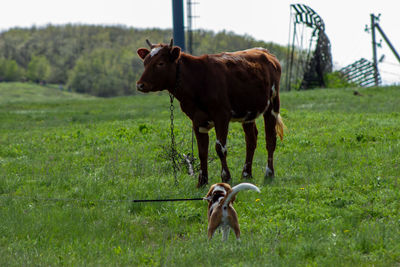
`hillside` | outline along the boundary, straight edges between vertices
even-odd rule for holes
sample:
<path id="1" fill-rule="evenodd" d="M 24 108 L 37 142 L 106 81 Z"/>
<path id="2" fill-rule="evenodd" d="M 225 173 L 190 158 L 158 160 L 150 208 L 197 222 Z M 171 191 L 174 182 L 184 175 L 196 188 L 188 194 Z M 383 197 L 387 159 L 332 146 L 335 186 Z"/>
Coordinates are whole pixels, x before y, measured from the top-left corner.
<path id="1" fill-rule="evenodd" d="M 28 83 L 10 82 L 6 83 L 2 82 L 4 83 L 0 83 L 0 104 L 8 104 L 20 102 L 22 103 L 43 102 L 52 102 L 66 100 L 83 99 L 94 98 L 87 95 L 69 92 L 63 87 L 52 85 L 40 85 L 32 83 Z"/>
<path id="2" fill-rule="evenodd" d="M 267 159 L 262 118 L 256 120 L 259 131 L 258 144 L 254 158 L 253 180 L 239 179 L 245 158 L 245 146 L 243 130 L 239 123 L 232 123 L 229 130 L 227 159 L 235 184 L 244 181 L 253 183 L 260 187 L 262 193 L 240 192 L 235 202 L 241 230 L 241 241 L 236 241 L 232 233 L 227 243 L 221 243 L 221 234 L 217 233 L 212 241 L 207 240 L 207 204 L 202 201 L 158 203 L 132 203 L 133 199 L 186 198 L 205 196 L 208 188 L 196 189 L 196 179 L 187 175 L 184 166 L 177 176 L 179 185 L 175 185 L 170 157 L 170 128 L 169 97 L 165 93 L 109 98 L 83 98 L 69 93 L 70 101 L 44 93 L 40 99 L 33 100 L 23 88 L 24 84 L 14 84 L 13 88 L 20 96 L 15 103 L 13 94 L 7 93 L 8 103 L 0 105 L 0 266 L 237 266 L 397 266 L 400 262 L 400 192 L 399 188 L 400 146 L 400 87 L 358 89 L 361 95 L 354 96 L 352 90 L 330 89 L 281 93 L 281 113 L 287 128 L 283 142 L 278 142 L 275 157 L 276 177 L 272 183 L 264 183 L 264 172 Z M 191 123 L 175 103 L 175 134 L 179 153 L 188 153 L 191 148 Z M 215 151 L 215 135 L 213 129 L 210 133 L 210 155 L 209 168 L 210 184 L 220 182 L 220 163 Z M 50 88 L 34 87 L 45 92 Z"/>
<path id="3" fill-rule="evenodd" d="M 42 28 L 33 27 L 28 29 L 16 28 L 0 33 L 0 81 L 30 81 L 40 83 L 48 83 L 68 85 L 73 91 L 86 93 L 98 96 L 105 96 L 130 95 L 136 93 L 135 83 L 143 68 L 142 63 L 136 54 L 137 48 L 146 46 L 145 38 L 150 39 L 153 43 L 164 42 L 169 42 L 172 35 L 171 30 L 126 28 L 122 26 L 101 26 L 73 25 L 55 26 L 49 25 Z M 258 41 L 248 36 L 240 36 L 230 32 L 216 32 L 199 30 L 194 33 L 195 44 L 194 49 L 195 55 L 225 51 L 233 51 L 253 47 L 262 46 L 270 49 L 283 61 L 286 57 L 286 48 L 272 43 L 266 43 Z"/>

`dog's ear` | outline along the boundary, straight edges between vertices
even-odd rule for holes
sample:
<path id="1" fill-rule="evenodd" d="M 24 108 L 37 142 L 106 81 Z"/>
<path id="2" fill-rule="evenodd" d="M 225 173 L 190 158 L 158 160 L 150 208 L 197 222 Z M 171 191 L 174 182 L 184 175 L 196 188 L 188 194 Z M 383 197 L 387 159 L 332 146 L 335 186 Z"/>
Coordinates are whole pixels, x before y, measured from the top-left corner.
<path id="1" fill-rule="evenodd" d="M 204 199 L 202 200 L 207 200 L 208 202 L 212 201 L 213 195 L 212 196 L 212 191 L 210 188 L 210 190 L 206 196 L 202 198 Z"/>
<path id="2" fill-rule="evenodd" d="M 211 186 L 208 192 L 204 198 L 203 199 L 210 201 L 212 198 L 212 193 L 215 186 L 215 184 Z"/>
<path id="3" fill-rule="evenodd" d="M 225 183 L 223 185 L 226 191 L 225 199 L 232 191 L 232 188 L 229 184 Z M 235 201 L 236 197 L 237 196 L 234 196 L 232 197 L 230 202 L 233 203 Z"/>
<path id="4" fill-rule="evenodd" d="M 227 192 L 233 191 L 232 190 L 232 189 L 230 185 L 226 183 L 220 183 L 220 185 L 224 187 Z"/>
<path id="5" fill-rule="evenodd" d="M 210 196 L 203 197 L 203 200 L 207 200 L 208 202 L 212 201 L 212 195 L 208 195 Z"/>
<path id="6" fill-rule="evenodd" d="M 226 197 L 232 192 L 232 188 L 229 184 L 225 183 L 220 183 L 221 187 L 222 185 L 226 191 L 226 193 L 225 197 Z"/>

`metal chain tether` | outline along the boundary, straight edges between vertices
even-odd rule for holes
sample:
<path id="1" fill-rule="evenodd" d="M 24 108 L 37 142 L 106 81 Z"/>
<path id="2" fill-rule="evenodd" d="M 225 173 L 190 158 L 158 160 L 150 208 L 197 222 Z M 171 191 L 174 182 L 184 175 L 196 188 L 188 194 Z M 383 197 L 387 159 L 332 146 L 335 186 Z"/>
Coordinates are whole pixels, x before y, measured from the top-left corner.
<path id="1" fill-rule="evenodd" d="M 170 123 L 171 134 L 170 132 L 171 138 L 171 155 L 173 166 L 175 185 L 178 185 L 177 173 L 179 169 L 178 162 L 179 155 L 176 149 L 176 145 L 174 131 L 174 107 L 173 103 L 174 99 L 174 95 L 170 92 L 169 94 L 170 98 Z M 194 176 L 194 167 L 193 167 L 195 159 L 194 156 L 194 132 L 192 127 L 191 154 L 189 152 L 187 155 L 183 154 L 183 160 L 187 163 L 188 171 L 189 175 Z M 175 86 L 172 90 L 176 93 L 180 86 L 180 62 L 178 61 L 176 69 L 176 77 Z"/>
<path id="2" fill-rule="evenodd" d="M 173 115 L 174 107 L 173 103 L 174 99 L 174 97 L 171 93 L 169 94 L 170 98 L 170 124 L 171 134 L 170 132 L 171 138 L 171 154 L 173 166 L 174 177 L 174 181 L 175 185 L 178 185 L 177 174 L 178 169 L 176 156 L 177 154 L 176 150 L 176 146 L 174 132 L 174 113 Z"/>

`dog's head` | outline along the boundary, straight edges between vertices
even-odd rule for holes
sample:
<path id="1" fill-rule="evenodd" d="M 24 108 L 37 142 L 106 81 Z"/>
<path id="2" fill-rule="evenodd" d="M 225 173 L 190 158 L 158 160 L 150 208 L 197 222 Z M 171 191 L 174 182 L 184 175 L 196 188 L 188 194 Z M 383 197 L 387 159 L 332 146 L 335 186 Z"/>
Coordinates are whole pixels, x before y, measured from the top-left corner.
<path id="1" fill-rule="evenodd" d="M 208 201 L 209 203 L 213 203 L 217 201 L 218 201 L 218 199 L 222 197 L 226 197 L 232 190 L 230 185 L 226 183 L 218 183 L 211 186 L 207 194 L 203 199 Z"/>

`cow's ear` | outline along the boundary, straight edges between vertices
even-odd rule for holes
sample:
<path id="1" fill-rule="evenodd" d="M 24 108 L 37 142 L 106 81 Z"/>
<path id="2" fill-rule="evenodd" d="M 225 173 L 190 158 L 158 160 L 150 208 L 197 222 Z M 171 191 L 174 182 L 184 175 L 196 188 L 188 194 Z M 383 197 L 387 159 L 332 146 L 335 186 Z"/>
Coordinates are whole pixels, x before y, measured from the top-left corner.
<path id="1" fill-rule="evenodd" d="M 148 49 L 144 48 L 139 48 L 137 51 L 137 53 L 142 60 L 144 60 L 144 59 L 150 52 Z"/>
<path id="2" fill-rule="evenodd" d="M 177 61 L 175 60 L 179 59 L 181 53 L 181 49 L 179 47 L 175 46 L 171 49 L 170 53 L 171 55 L 171 61 Z"/>

